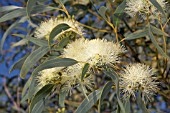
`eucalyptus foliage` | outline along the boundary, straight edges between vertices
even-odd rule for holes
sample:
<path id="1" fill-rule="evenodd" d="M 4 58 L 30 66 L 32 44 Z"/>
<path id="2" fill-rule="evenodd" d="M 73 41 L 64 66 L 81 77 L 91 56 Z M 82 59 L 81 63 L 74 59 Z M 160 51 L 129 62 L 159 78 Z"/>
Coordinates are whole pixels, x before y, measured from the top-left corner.
<path id="1" fill-rule="evenodd" d="M 15 108 L 21 112 L 37 113 L 52 112 L 62 113 L 67 112 L 84 113 L 91 112 L 100 112 L 108 111 L 114 113 L 131 113 L 136 110 L 132 107 L 136 104 L 143 113 L 148 113 L 152 110 L 147 107 L 149 103 L 147 96 L 151 94 L 154 90 L 155 95 L 159 94 L 164 96 L 165 98 L 168 93 L 160 88 L 156 88 L 160 84 L 167 83 L 166 89 L 169 89 L 168 83 L 169 76 L 169 49 L 170 49 L 167 28 L 169 29 L 168 23 L 169 21 L 168 13 L 157 0 L 147 0 L 151 8 L 154 7 L 155 12 L 138 11 L 136 15 L 130 16 L 126 13 L 132 12 L 135 9 L 127 9 L 129 0 L 112 1 L 112 0 L 105 1 L 87 0 L 55 0 L 51 1 L 45 0 L 28 0 L 25 7 L 11 6 L 4 6 L 0 7 L 0 12 L 3 14 L 0 18 L 0 22 L 5 22 L 10 20 L 14 21 L 4 34 L 1 41 L 1 51 L 3 52 L 4 43 L 8 35 L 10 35 L 12 30 L 18 27 L 23 23 L 28 22 L 27 28 L 21 28 L 27 32 L 27 35 L 16 33 L 12 34 L 12 35 L 21 39 L 12 46 L 12 48 L 26 46 L 31 47 L 31 52 L 26 54 L 23 58 L 20 59 L 11 67 L 10 72 L 17 69 L 20 69 L 20 77 L 27 80 L 22 90 L 21 101 L 21 105 L 27 103 L 27 107 L 23 109 Z M 67 72 L 71 67 L 82 74 L 73 82 L 70 78 L 66 79 L 65 71 L 72 75 L 72 72 Z M 88 47 L 90 45 L 92 52 L 98 50 L 94 47 L 102 46 L 102 49 L 106 51 L 103 51 L 90 59 L 80 61 L 91 53 L 90 49 Z M 122 83 L 122 79 L 126 78 L 127 72 L 131 78 L 127 79 L 129 83 L 136 80 L 138 85 L 130 84 L 132 85 Z M 107 53 L 110 49 L 103 49 L 104 48 L 111 48 L 113 44 L 113 47 L 110 53 L 114 53 L 113 55 L 101 57 L 101 55 Z M 87 54 L 83 54 L 81 59 L 77 58 L 79 54 L 84 52 L 84 48 L 88 50 Z M 77 47 L 72 45 L 79 39 L 82 41 Z M 141 63 L 141 65 L 136 65 L 136 68 L 128 66 L 134 63 Z M 50 73 L 50 69 L 61 69 L 61 71 Z M 71 90 L 67 91 L 63 91 L 64 87 L 68 88 L 71 83 Z M 69 51 L 74 53 L 72 56 L 68 53 L 69 49 L 73 46 L 74 47 Z M 157 68 L 157 73 L 152 72 L 152 68 Z M 45 73 L 42 83 L 40 78 Z M 128 90 L 133 87 L 134 93 Z M 148 98 L 153 101 L 154 95 Z M 107 47 L 101 45 L 105 42 Z M 143 64 L 151 65 L 150 68 Z M 92 83 L 91 80 L 91 75 L 94 80 Z M 114 60 L 109 59 L 113 56 Z M 151 77 L 150 83 L 144 83 L 148 82 Z M 91 18 L 90 16 L 95 17 L 95 19 Z M 98 5 L 101 3 L 105 3 L 102 5 Z M 49 75 L 51 78 L 47 80 Z M 151 86 L 146 88 L 148 84 Z M 51 75 L 55 73 L 54 77 Z M 129 74 L 136 74 L 134 76 Z M 121 86 L 126 85 L 125 88 Z M 86 16 L 87 18 L 82 21 Z M 69 75 L 74 78 L 75 76 Z M 151 17 L 155 14 L 155 17 Z M 79 71 L 79 65 L 81 70 Z M 140 75 L 140 77 L 134 77 Z"/>

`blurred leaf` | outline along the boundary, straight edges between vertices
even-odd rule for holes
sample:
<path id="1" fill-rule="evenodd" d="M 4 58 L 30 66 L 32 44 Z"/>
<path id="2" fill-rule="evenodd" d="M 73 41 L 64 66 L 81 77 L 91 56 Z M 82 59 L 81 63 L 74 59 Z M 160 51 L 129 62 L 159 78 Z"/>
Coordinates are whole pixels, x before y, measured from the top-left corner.
<path id="1" fill-rule="evenodd" d="M 100 109 L 101 109 L 102 102 L 109 92 L 113 85 L 113 82 L 107 82 L 104 86 L 101 92 L 101 95 L 99 100 L 98 109 L 98 113 L 100 113 Z"/>
<path id="2" fill-rule="evenodd" d="M 31 101 L 30 108 L 31 113 L 35 113 L 33 112 L 32 111 L 32 110 L 36 103 L 40 101 L 44 98 L 50 93 L 54 86 L 55 85 L 52 85 L 50 84 L 45 86 L 37 92 Z"/>
<path id="3" fill-rule="evenodd" d="M 59 46 L 61 48 L 65 47 L 69 42 L 69 37 L 65 37 L 67 38 L 64 38 L 60 41 Z"/>
<path id="4" fill-rule="evenodd" d="M 98 12 L 99 12 L 100 15 L 106 20 L 107 20 L 107 18 L 105 14 L 107 10 L 107 8 L 103 6 L 101 6 Z"/>
<path id="5" fill-rule="evenodd" d="M 125 40 L 131 40 L 140 38 L 148 36 L 147 35 L 147 30 L 145 29 L 141 30 L 139 30 L 132 33 L 128 35 L 123 39 Z"/>
<path id="6" fill-rule="evenodd" d="M 16 36 L 27 40 L 39 46 L 48 46 L 48 42 L 45 40 L 38 39 L 30 36 L 26 36 L 22 34 L 13 34 L 11 35 Z"/>
<path id="7" fill-rule="evenodd" d="M 13 44 L 12 44 L 11 48 L 15 48 L 14 47 L 26 45 L 28 42 L 28 40 L 24 39 L 23 39 L 19 41 Z"/>
<path id="8" fill-rule="evenodd" d="M 2 51 L 4 43 L 8 35 L 9 34 L 10 34 L 13 29 L 17 26 L 18 26 L 22 23 L 26 21 L 26 17 L 22 17 L 21 19 L 17 21 L 12 24 L 11 25 L 6 31 L 3 36 L 1 40 L 0 50 Z"/>
<path id="9" fill-rule="evenodd" d="M 66 24 L 60 24 L 58 25 L 51 31 L 49 39 L 49 46 L 51 46 L 52 40 L 59 34 L 63 31 L 69 29 L 70 27 Z"/>
<path id="10" fill-rule="evenodd" d="M 9 72 L 10 73 L 14 70 L 18 69 L 22 69 L 21 68 L 24 62 L 29 55 L 30 54 L 26 54 L 25 56 L 21 58 L 15 63 L 14 63 Z"/>
<path id="11" fill-rule="evenodd" d="M 151 31 L 154 33 L 152 34 L 160 35 L 164 36 L 162 35 L 166 36 L 170 36 L 166 33 L 164 32 L 162 32 L 162 30 L 157 28 L 157 27 L 150 25 Z"/>
<path id="12" fill-rule="evenodd" d="M 54 7 L 43 5 L 38 5 L 34 6 L 34 8 L 32 9 L 32 13 L 35 14 L 49 11 L 54 10 L 56 10 L 56 8 Z"/>
<path id="13" fill-rule="evenodd" d="M 157 49 L 160 54 L 164 56 L 164 57 L 169 59 L 169 55 L 168 57 L 166 54 L 158 44 L 154 37 L 153 33 L 152 35 L 150 24 L 149 26 L 148 31 L 148 36 L 151 40 L 154 45 Z"/>
<path id="14" fill-rule="evenodd" d="M 81 80 L 82 82 L 84 78 L 86 73 L 87 73 L 88 70 L 90 65 L 87 63 L 86 63 L 83 68 L 82 73 Z"/>
<path id="15" fill-rule="evenodd" d="M 113 16 L 113 23 L 114 21 L 115 25 L 118 25 L 119 24 L 121 20 L 119 20 L 123 17 L 121 16 L 124 16 L 124 10 L 126 6 L 126 0 L 124 0 L 116 9 Z"/>
<path id="16" fill-rule="evenodd" d="M 25 8 L 19 8 L 21 9 L 17 9 L 10 12 L 4 15 L 0 18 L 0 22 L 4 22 L 9 20 L 13 20 L 11 19 L 16 18 L 22 16 L 26 16 Z"/>
<path id="17" fill-rule="evenodd" d="M 166 15 L 164 11 L 160 5 L 157 1 L 158 0 L 150 0 L 150 2 L 163 14 L 166 18 Z"/>
<path id="18" fill-rule="evenodd" d="M 42 113 L 42 112 L 44 108 L 45 107 L 44 102 L 45 101 L 41 100 L 40 101 L 36 103 L 32 110 L 32 113 Z"/>
<path id="19" fill-rule="evenodd" d="M 130 99 L 129 101 L 130 98 L 127 98 L 125 104 L 125 109 L 126 113 L 131 113 L 130 105 L 131 107 L 130 103 Z"/>
<path id="20" fill-rule="evenodd" d="M 88 95 L 88 99 L 86 97 L 76 110 L 75 113 L 87 113 L 91 108 L 98 100 L 100 97 L 101 93 L 101 89 L 97 89 L 99 90 L 96 90 Z M 89 101 L 87 100 L 89 99 Z"/>
<path id="21" fill-rule="evenodd" d="M 137 101 L 137 103 L 139 107 L 143 112 L 144 113 L 149 113 L 146 107 L 146 103 L 145 105 L 141 97 L 141 92 L 138 92 Z"/>
<path id="22" fill-rule="evenodd" d="M 2 6 L 4 7 L 0 7 L 0 13 L 7 11 L 9 11 L 22 8 L 23 7 L 13 6 Z"/>
<path id="23" fill-rule="evenodd" d="M 36 64 L 38 60 L 42 58 L 49 50 L 48 46 L 42 46 L 44 47 L 39 47 L 38 49 L 34 51 L 28 56 L 23 65 L 21 69 L 20 76 L 20 77 L 24 79 L 30 69 Z"/>
<path id="24" fill-rule="evenodd" d="M 25 95 L 27 90 L 29 87 L 31 83 L 31 79 L 29 78 L 25 84 L 23 89 L 22 90 L 22 97 L 24 97 L 24 95 Z"/>
<path id="25" fill-rule="evenodd" d="M 69 92 L 63 91 L 60 90 L 59 97 L 59 104 L 61 107 L 65 107 L 65 106 L 64 102 L 66 97 L 68 93 Z"/>

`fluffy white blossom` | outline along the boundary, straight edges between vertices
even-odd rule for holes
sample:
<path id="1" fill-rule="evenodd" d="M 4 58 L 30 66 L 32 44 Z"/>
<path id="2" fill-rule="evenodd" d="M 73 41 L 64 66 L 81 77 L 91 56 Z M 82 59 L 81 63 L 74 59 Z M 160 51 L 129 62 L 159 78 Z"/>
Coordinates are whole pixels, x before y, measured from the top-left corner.
<path id="1" fill-rule="evenodd" d="M 52 68 L 48 69 L 45 69 L 39 72 L 39 74 L 36 79 L 37 79 L 39 87 L 40 86 L 44 86 L 48 84 L 58 84 L 59 83 L 61 78 L 60 77 L 60 76 L 58 72 L 61 71 L 62 68 Z"/>
<path id="2" fill-rule="evenodd" d="M 40 25 L 36 30 L 35 35 L 36 37 L 42 39 L 42 38 L 46 38 L 48 40 L 50 34 L 53 29 L 57 26 L 61 24 L 67 24 L 70 28 L 61 32 L 61 33 L 57 35 L 54 39 L 55 40 L 59 37 L 66 33 L 70 32 L 75 33 L 81 36 L 83 36 L 83 31 L 82 27 L 80 27 L 77 21 L 71 18 L 63 18 L 59 17 L 61 18 L 50 18 L 49 20 L 43 21 Z"/>
<path id="3" fill-rule="evenodd" d="M 155 74 L 153 70 L 146 65 L 138 63 L 134 64 L 132 64 L 127 66 L 125 70 L 124 68 L 124 72 L 121 77 L 120 86 L 122 90 L 122 92 L 124 95 L 124 97 L 127 97 L 133 95 L 131 96 L 135 97 L 135 92 L 140 91 L 142 92 L 142 96 L 145 97 L 147 97 L 149 100 L 149 97 L 155 93 L 158 89 L 157 86 L 158 82 L 156 82 L 156 78 L 153 75 Z"/>
<path id="4" fill-rule="evenodd" d="M 128 0 L 126 4 L 125 12 L 131 16 L 133 17 L 134 15 L 138 14 L 142 16 L 143 17 L 145 17 L 146 14 L 150 15 L 152 14 L 157 15 L 158 13 L 158 11 L 156 7 L 148 0 Z M 166 4 L 168 3 L 164 0 L 156 0 L 160 5 L 163 9 L 164 11 L 166 8 Z"/>
<path id="5" fill-rule="evenodd" d="M 68 44 L 67 48 L 65 48 L 63 53 L 63 57 L 67 58 L 71 58 L 81 62 L 88 63 L 92 66 L 101 66 L 101 65 L 117 63 L 119 62 L 119 54 L 123 53 L 125 51 L 123 47 L 118 44 L 111 42 L 108 41 L 103 39 L 95 39 L 91 40 L 85 39 L 79 39 L 75 41 L 69 44 Z"/>

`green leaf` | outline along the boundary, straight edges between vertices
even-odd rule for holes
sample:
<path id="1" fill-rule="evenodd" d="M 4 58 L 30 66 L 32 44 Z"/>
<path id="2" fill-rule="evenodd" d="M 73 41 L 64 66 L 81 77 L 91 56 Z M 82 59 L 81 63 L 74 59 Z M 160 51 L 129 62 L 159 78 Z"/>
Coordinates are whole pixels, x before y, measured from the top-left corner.
<path id="1" fill-rule="evenodd" d="M 62 48 L 66 46 L 69 42 L 69 37 L 65 37 L 67 38 L 63 38 L 59 44 L 59 47 Z"/>
<path id="2" fill-rule="evenodd" d="M 0 13 L 7 11 L 9 11 L 22 8 L 23 7 L 13 6 L 2 6 L 4 7 L 0 7 Z"/>
<path id="3" fill-rule="evenodd" d="M 41 100 L 40 101 L 36 103 L 32 110 L 32 113 L 42 113 L 42 112 L 44 108 L 45 107 L 44 102 L 45 101 Z"/>
<path id="4" fill-rule="evenodd" d="M 125 109 L 126 113 L 131 113 L 130 105 L 131 107 L 130 103 L 130 99 L 129 101 L 130 98 L 127 98 L 125 104 Z"/>
<path id="5" fill-rule="evenodd" d="M 22 69 L 21 68 L 24 62 L 29 55 L 30 54 L 26 54 L 25 56 L 21 58 L 15 63 L 14 63 L 9 72 L 10 73 L 14 70 L 18 69 Z"/>
<path id="6" fill-rule="evenodd" d="M 150 25 L 151 30 L 153 34 L 164 36 L 169 36 L 167 33 L 163 32 L 161 32 L 163 31 L 159 29 L 154 26 Z"/>
<path id="7" fill-rule="evenodd" d="M 102 102 L 109 92 L 113 85 L 113 82 L 107 82 L 104 86 L 101 92 L 101 95 L 99 100 L 98 109 L 98 113 L 100 113 L 100 110 Z"/>
<path id="8" fill-rule="evenodd" d="M 26 36 L 22 34 L 13 34 L 11 35 L 16 36 L 27 40 L 39 46 L 48 46 L 48 42 L 45 40 L 38 39 L 30 36 Z"/>
<path id="9" fill-rule="evenodd" d="M 46 54 L 49 50 L 48 46 L 42 46 L 44 47 L 39 47 L 38 49 L 34 51 L 28 56 L 23 65 L 21 69 L 20 76 L 20 77 L 24 79 L 28 72 L 37 62 L 39 60 Z"/>
<path id="10" fill-rule="evenodd" d="M 168 57 L 166 54 L 158 44 L 154 37 L 153 33 L 152 35 L 150 24 L 149 26 L 148 31 L 148 36 L 151 40 L 154 45 L 157 49 L 159 53 L 163 55 L 164 57 L 169 59 L 169 55 Z"/>
<path id="11" fill-rule="evenodd" d="M 69 29 L 71 27 L 66 24 L 60 24 L 58 25 L 51 31 L 49 39 L 49 46 L 51 46 L 52 40 L 59 34 L 63 31 Z"/>
<path id="12" fill-rule="evenodd" d="M 24 97 L 24 95 L 25 95 L 27 90 L 29 87 L 31 83 L 31 79 L 29 78 L 24 86 L 24 88 L 22 90 L 22 97 Z"/>
<path id="13" fill-rule="evenodd" d="M 117 73 L 112 69 L 109 70 L 105 72 L 107 76 L 111 77 L 112 81 L 115 83 L 116 87 L 117 100 L 119 105 L 122 112 L 122 113 L 126 113 L 125 110 L 124 106 L 123 105 L 123 104 L 120 99 L 119 86 L 119 77 Z"/>
<path id="14" fill-rule="evenodd" d="M 0 22 L 4 22 L 12 19 L 15 18 L 22 16 L 26 16 L 25 8 L 19 8 L 21 9 L 17 9 L 10 12 L 4 15 L 0 18 Z"/>
<path id="15" fill-rule="evenodd" d="M 60 89 L 59 100 L 59 104 L 61 107 L 65 107 L 64 102 L 66 97 L 68 93 L 69 92 L 63 91 L 63 93 Z"/>
<path id="16" fill-rule="evenodd" d="M 30 15 L 32 11 L 33 7 L 38 0 L 28 0 L 26 7 L 26 12 L 29 19 L 30 19 Z"/>
<path id="17" fill-rule="evenodd" d="M 54 86 L 55 85 L 52 85 L 50 84 L 45 86 L 37 92 L 33 98 L 30 105 L 30 111 L 33 113 L 35 112 L 32 112 L 32 110 L 36 103 L 40 101 L 44 98 L 50 93 Z"/>
<path id="18" fill-rule="evenodd" d="M 148 36 L 147 35 L 147 30 L 145 29 L 141 30 L 139 30 L 132 33 L 128 35 L 123 39 L 125 40 L 131 40 L 140 38 Z"/>
<path id="19" fill-rule="evenodd" d="M 0 50 L 2 51 L 4 43 L 8 35 L 9 34 L 10 34 L 13 29 L 17 26 L 18 26 L 22 23 L 26 21 L 26 19 L 27 18 L 23 17 L 18 21 L 14 22 L 6 31 L 3 36 L 1 40 Z"/>
<path id="20" fill-rule="evenodd" d="M 113 16 L 113 23 L 114 21 L 115 25 L 118 25 L 120 23 L 120 19 L 121 19 L 123 15 L 124 17 L 124 10 L 126 6 L 126 0 L 124 0 L 116 9 Z"/>
<path id="21" fill-rule="evenodd" d="M 144 103 L 141 97 L 141 92 L 138 92 L 137 101 L 137 103 L 139 107 L 143 112 L 144 113 L 149 113 L 145 105 L 147 104 L 144 104 Z"/>
<path id="22" fill-rule="evenodd" d="M 101 93 L 101 89 L 97 89 L 99 90 L 96 90 L 88 95 L 88 100 L 86 97 L 76 110 L 75 113 L 87 113 L 95 103 L 99 100 Z"/>
<path id="23" fill-rule="evenodd" d="M 106 21 L 107 19 L 107 18 L 105 14 L 107 10 L 108 9 L 104 6 L 101 6 L 98 12 Z"/>
<path id="24" fill-rule="evenodd" d="M 162 13 L 163 13 L 163 14 L 166 18 L 166 15 L 163 9 L 157 1 L 158 0 L 150 0 L 151 3 Z"/>
<path id="25" fill-rule="evenodd" d="M 83 68 L 82 73 L 81 80 L 82 82 L 88 70 L 90 65 L 87 63 L 86 63 Z"/>
<path id="26" fill-rule="evenodd" d="M 49 11 L 57 9 L 54 7 L 43 5 L 37 5 L 33 7 L 35 8 L 32 9 L 32 14 L 35 14 Z"/>

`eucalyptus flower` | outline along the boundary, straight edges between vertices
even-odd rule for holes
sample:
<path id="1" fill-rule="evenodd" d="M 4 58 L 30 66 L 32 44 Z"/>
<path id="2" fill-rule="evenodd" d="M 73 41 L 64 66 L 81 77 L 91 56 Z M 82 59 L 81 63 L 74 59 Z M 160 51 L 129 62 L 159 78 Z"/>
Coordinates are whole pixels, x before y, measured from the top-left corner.
<path id="1" fill-rule="evenodd" d="M 47 20 L 42 22 L 38 28 L 36 29 L 35 34 L 36 37 L 42 39 L 44 38 L 48 40 L 49 38 L 49 36 L 52 30 L 57 26 L 61 24 L 66 24 L 71 28 L 67 28 L 69 29 L 63 31 L 57 35 L 54 39 L 55 40 L 66 35 L 71 35 L 69 36 L 75 35 L 75 33 L 81 36 L 83 36 L 83 30 L 81 26 L 79 25 L 77 21 L 72 18 L 58 17 L 56 18 L 51 18 Z"/>
<path id="2" fill-rule="evenodd" d="M 142 93 L 142 96 L 147 98 L 149 99 L 158 89 L 157 84 L 158 86 L 158 82 L 156 82 L 156 77 L 154 77 L 155 72 L 148 66 L 144 64 L 136 63 L 137 64 L 132 64 L 127 66 L 125 70 L 124 68 L 124 73 L 122 73 L 120 84 L 121 90 L 122 88 L 122 93 L 123 93 L 125 98 L 131 96 L 131 94 L 134 98 L 135 97 L 135 93 L 139 91 L 143 92 Z"/>
<path id="3" fill-rule="evenodd" d="M 143 18 L 147 15 L 151 16 L 150 15 L 154 16 L 160 14 L 157 9 L 150 1 L 151 0 L 128 0 L 126 4 L 125 12 L 129 15 L 133 17 L 134 16 L 137 14 L 141 15 Z M 164 10 L 166 10 L 166 6 L 167 2 L 164 0 L 156 0 L 163 9 Z"/>
<path id="4" fill-rule="evenodd" d="M 69 44 L 68 45 L 64 50 L 63 55 L 63 57 L 67 58 L 71 58 L 81 62 L 88 63 L 91 65 L 89 66 L 100 66 L 110 64 L 119 63 L 119 54 L 123 53 L 126 50 L 123 47 L 116 43 L 110 42 L 106 40 L 102 39 L 95 39 L 91 40 L 85 39 L 77 39 L 77 40 Z"/>

